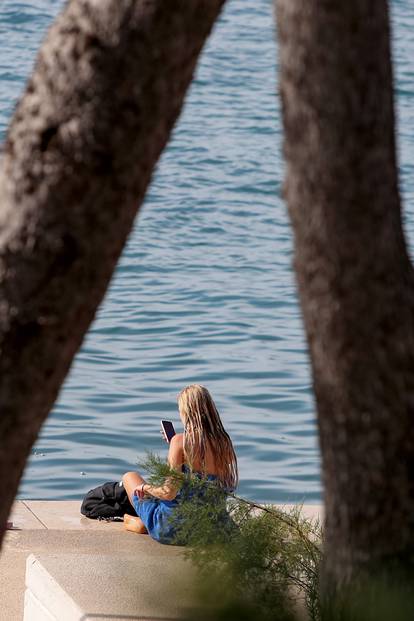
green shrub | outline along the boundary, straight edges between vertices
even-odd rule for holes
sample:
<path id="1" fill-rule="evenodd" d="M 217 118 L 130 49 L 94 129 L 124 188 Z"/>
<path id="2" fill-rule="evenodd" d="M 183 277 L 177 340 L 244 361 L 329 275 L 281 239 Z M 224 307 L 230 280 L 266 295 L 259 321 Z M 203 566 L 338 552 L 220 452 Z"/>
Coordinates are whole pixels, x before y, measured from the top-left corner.
<path id="1" fill-rule="evenodd" d="M 139 466 L 149 472 L 149 481 L 154 485 L 162 485 L 167 477 L 171 477 L 180 489 L 180 502 L 174 513 L 174 520 L 177 544 L 186 544 L 185 554 L 198 569 L 197 596 L 200 605 L 191 618 L 203 621 L 254 621 L 289 621 L 295 618 L 300 604 L 306 608 L 309 618 L 313 621 L 320 620 L 319 584 L 318 580 L 321 557 L 322 528 L 318 522 L 302 517 L 300 507 L 288 513 L 271 506 L 261 505 L 223 491 L 216 482 L 201 478 L 197 475 L 172 471 L 167 464 L 156 456 L 149 454 L 145 462 Z"/>

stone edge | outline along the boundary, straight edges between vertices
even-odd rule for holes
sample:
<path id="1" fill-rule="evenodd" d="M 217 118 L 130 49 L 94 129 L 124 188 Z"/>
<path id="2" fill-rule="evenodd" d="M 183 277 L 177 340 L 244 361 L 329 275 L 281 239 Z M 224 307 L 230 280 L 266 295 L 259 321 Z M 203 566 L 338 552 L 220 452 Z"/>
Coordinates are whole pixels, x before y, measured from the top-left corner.
<path id="1" fill-rule="evenodd" d="M 26 577 L 25 584 L 26 588 L 24 606 L 24 621 L 30 621 L 33 619 L 45 621 L 49 618 L 54 620 L 65 621 L 73 621 L 75 618 L 80 620 L 84 618 L 85 614 L 72 599 L 67 593 L 43 566 L 41 562 L 34 554 L 30 554 L 26 561 Z"/>

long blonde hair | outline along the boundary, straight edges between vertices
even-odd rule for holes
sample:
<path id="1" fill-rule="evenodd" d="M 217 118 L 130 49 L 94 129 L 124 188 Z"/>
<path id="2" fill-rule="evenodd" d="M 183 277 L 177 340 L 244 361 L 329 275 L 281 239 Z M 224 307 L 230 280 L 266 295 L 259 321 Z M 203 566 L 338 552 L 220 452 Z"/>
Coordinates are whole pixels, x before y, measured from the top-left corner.
<path id="1" fill-rule="evenodd" d="M 208 446 L 214 455 L 215 465 L 219 481 L 225 488 L 233 490 L 237 487 L 238 479 L 238 471 L 237 460 L 231 439 L 225 430 L 214 402 L 209 392 L 203 385 L 193 384 L 184 388 L 178 395 L 178 404 L 180 412 L 184 419 L 184 456 L 190 467 L 199 460 L 204 471 Z"/>

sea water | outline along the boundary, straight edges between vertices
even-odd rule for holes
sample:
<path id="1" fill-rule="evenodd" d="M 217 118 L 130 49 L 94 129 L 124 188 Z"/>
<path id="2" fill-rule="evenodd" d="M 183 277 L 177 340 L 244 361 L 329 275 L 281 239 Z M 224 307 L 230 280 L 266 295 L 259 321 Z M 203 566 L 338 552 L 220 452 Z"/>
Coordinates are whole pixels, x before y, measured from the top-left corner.
<path id="1" fill-rule="evenodd" d="M 134 469 L 147 450 L 167 454 L 159 433 L 161 419 L 171 419 L 180 428 L 175 396 L 183 386 L 196 382 L 206 384 L 215 399 L 236 448 L 240 469 L 240 493 L 258 501 L 317 501 L 321 500 L 320 463 L 310 372 L 292 268 L 292 233 L 280 192 L 284 173 L 280 105 L 277 96 L 277 57 L 271 0 L 229 0 L 203 53 L 184 110 L 158 168 L 105 299 L 77 357 L 58 400 L 32 452 L 20 490 L 21 498 L 76 499 L 98 483 L 119 478 L 124 471 Z M 14 106 L 32 66 L 44 33 L 63 3 L 59 0 L 0 0 L 0 131 L 2 140 Z M 393 1 L 392 8 L 401 177 L 405 204 L 405 224 L 409 239 L 413 230 L 414 106 L 414 6 L 407 0 Z"/>

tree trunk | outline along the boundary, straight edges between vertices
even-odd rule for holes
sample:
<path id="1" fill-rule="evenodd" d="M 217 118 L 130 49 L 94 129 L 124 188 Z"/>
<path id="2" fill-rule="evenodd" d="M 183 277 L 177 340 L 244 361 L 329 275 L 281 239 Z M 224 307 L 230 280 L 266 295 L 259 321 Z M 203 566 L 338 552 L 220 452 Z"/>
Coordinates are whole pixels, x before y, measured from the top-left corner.
<path id="1" fill-rule="evenodd" d="M 31 78 L 9 128 L 0 168 L 0 438 L 0 477 L 2 481 L 0 505 L 0 541 L 27 457 L 42 425 L 56 398 L 63 380 L 102 299 L 145 193 L 154 167 L 179 113 L 201 49 L 225 0 L 71 0 L 50 30 L 40 52 Z"/>
<path id="2" fill-rule="evenodd" d="M 388 567 L 390 562 L 412 571 L 414 540 L 414 386 L 413 274 L 402 230 L 396 161 L 389 22 L 387 0 L 350 0 L 343 2 L 308 0 L 277 0 L 277 16 L 287 171 L 285 191 L 295 239 L 295 267 L 311 360 L 319 424 L 326 512 L 326 576 L 338 586 L 371 569 Z"/>

